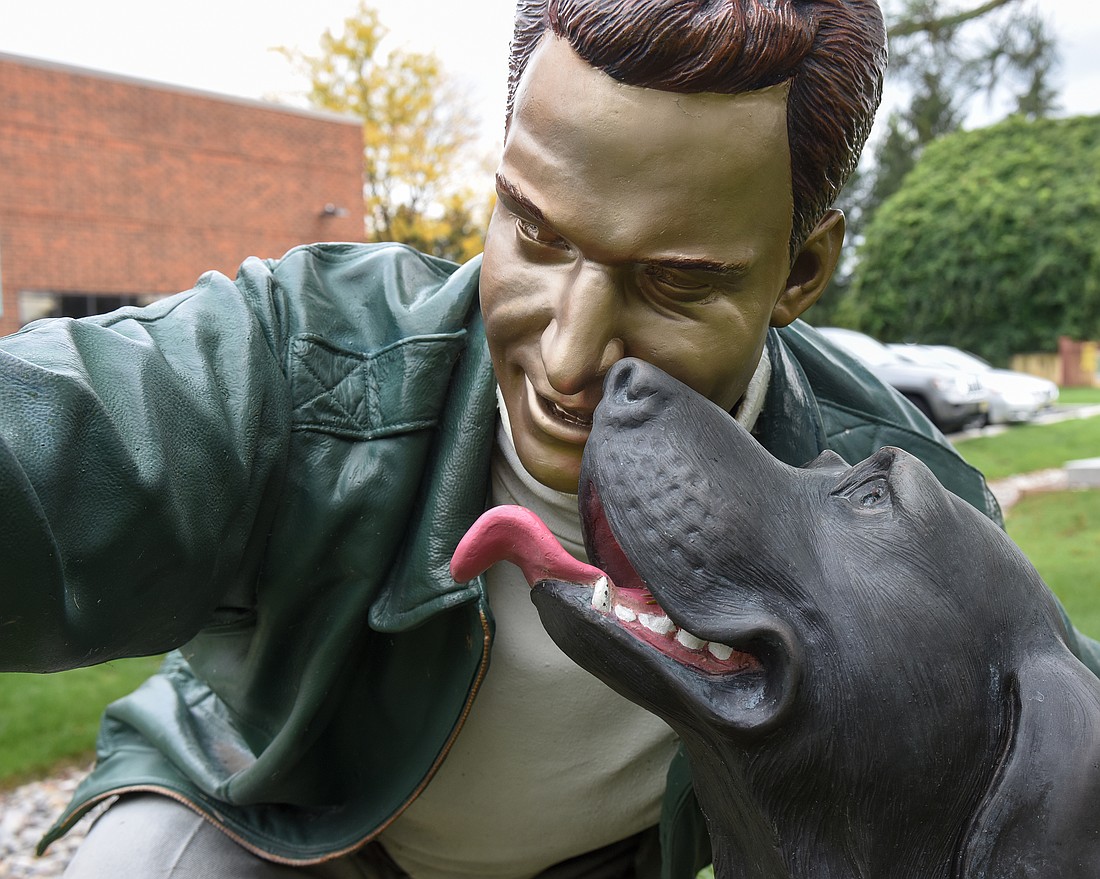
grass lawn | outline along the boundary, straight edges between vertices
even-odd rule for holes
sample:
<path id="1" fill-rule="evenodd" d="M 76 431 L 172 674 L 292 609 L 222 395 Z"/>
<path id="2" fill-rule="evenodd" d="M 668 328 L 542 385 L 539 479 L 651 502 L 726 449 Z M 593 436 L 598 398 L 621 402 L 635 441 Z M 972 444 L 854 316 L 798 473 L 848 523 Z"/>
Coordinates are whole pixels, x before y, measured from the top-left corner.
<path id="1" fill-rule="evenodd" d="M 1060 388 L 1058 405 L 1079 405 L 1100 404 L 1100 388 Z"/>
<path id="2" fill-rule="evenodd" d="M 99 666 L 48 675 L 26 674 L 0 674 L 0 788 L 9 787 L 42 775 L 58 765 L 92 759 L 100 715 L 105 705 L 132 690 L 160 665 L 158 656 L 112 662 Z"/>
<path id="3" fill-rule="evenodd" d="M 1006 524 L 1008 533 L 1028 557 L 1046 582 L 1061 600 L 1076 628 L 1095 639 L 1100 639 L 1100 491 L 1093 490 L 1030 495 L 1025 497 L 1008 511 Z"/>
<path id="4" fill-rule="evenodd" d="M 1067 461 L 1100 456 L 1100 416 L 1066 421 L 1045 425 L 1016 425 L 999 434 L 960 440 L 955 443 L 956 450 L 970 463 L 984 473 L 987 479 L 993 480 L 1016 474 L 1063 466 Z"/>

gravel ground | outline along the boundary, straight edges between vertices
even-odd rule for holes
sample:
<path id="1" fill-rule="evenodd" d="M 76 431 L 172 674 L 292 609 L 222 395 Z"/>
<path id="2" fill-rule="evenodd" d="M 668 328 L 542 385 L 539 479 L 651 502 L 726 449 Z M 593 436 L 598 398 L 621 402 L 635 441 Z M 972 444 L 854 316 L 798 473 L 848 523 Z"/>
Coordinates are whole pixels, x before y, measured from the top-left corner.
<path id="1" fill-rule="evenodd" d="M 0 792 L 0 879 L 52 879 L 60 877 L 91 823 L 95 812 L 82 819 L 73 830 L 53 845 L 42 858 L 35 857 L 35 847 L 41 837 L 68 803 L 75 788 L 87 770 L 83 768 L 70 768 L 51 778 L 26 784 L 10 790 Z"/>

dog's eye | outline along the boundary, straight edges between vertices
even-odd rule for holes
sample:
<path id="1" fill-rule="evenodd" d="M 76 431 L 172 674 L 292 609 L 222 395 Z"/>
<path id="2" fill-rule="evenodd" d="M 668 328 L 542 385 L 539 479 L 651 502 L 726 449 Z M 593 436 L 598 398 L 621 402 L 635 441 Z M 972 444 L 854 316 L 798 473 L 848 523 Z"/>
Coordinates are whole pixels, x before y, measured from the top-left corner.
<path id="1" fill-rule="evenodd" d="M 882 477 L 877 477 L 862 483 L 853 488 L 848 495 L 849 501 L 860 508 L 871 508 L 879 506 L 889 501 L 890 497 L 889 489 L 886 479 Z"/>

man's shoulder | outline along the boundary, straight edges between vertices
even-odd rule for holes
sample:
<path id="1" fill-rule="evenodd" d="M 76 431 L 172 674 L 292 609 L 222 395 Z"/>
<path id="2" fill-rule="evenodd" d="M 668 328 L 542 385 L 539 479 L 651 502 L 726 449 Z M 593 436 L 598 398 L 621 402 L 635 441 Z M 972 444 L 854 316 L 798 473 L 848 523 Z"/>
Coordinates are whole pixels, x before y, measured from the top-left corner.
<path id="1" fill-rule="evenodd" d="M 414 311 L 437 299 L 460 300 L 465 307 L 476 299 L 481 257 L 477 257 L 462 265 L 424 253 L 401 243 L 351 243 L 335 242 L 299 245 L 277 259 L 258 261 L 284 286 L 306 294 L 324 293 L 324 301 L 351 302 Z"/>
<path id="2" fill-rule="evenodd" d="M 819 405 L 826 407 L 828 413 L 844 411 L 936 439 L 941 439 L 939 432 L 891 387 L 859 361 L 803 321 L 796 321 L 780 331 L 780 339 L 801 367 Z"/>
<path id="3" fill-rule="evenodd" d="M 896 391 L 857 360 L 836 346 L 804 322 L 796 321 L 779 332 L 785 354 L 793 363 L 787 374 L 794 373 L 816 408 L 824 447 L 831 448 L 851 463 L 861 460 L 883 446 L 896 446 L 914 454 L 930 467 L 943 484 L 997 521 L 1001 520 L 1000 511 L 981 474 L 962 459 L 941 432 Z"/>
<path id="4" fill-rule="evenodd" d="M 277 259 L 245 261 L 240 270 L 238 284 L 267 286 L 277 291 L 277 298 L 285 305 L 288 336 L 319 338 L 332 345 L 355 351 L 377 351 L 411 337 L 462 332 L 476 310 L 480 256 L 462 265 L 395 243 L 321 243 L 298 246 Z"/>
<path id="5" fill-rule="evenodd" d="M 459 264 L 446 259 L 421 252 L 408 245 L 397 242 L 319 242 L 301 244 L 292 248 L 279 258 L 260 260 L 274 270 L 288 266 L 305 265 L 342 267 L 371 266 L 374 270 L 385 264 L 414 272 L 421 271 L 441 279 L 447 278 L 459 268 Z"/>

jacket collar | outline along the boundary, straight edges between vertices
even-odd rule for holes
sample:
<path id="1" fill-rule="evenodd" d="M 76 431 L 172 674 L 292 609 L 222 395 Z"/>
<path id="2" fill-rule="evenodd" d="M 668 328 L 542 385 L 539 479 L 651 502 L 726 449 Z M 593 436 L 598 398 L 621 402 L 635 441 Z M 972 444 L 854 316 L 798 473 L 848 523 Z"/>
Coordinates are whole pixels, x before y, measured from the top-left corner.
<path id="1" fill-rule="evenodd" d="M 771 375 L 763 410 L 754 433 L 765 448 L 778 459 L 793 466 L 802 466 L 820 454 L 828 445 L 825 425 L 810 384 L 801 366 L 791 353 L 777 329 L 769 329 L 767 349 L 771 364 Z"/>

